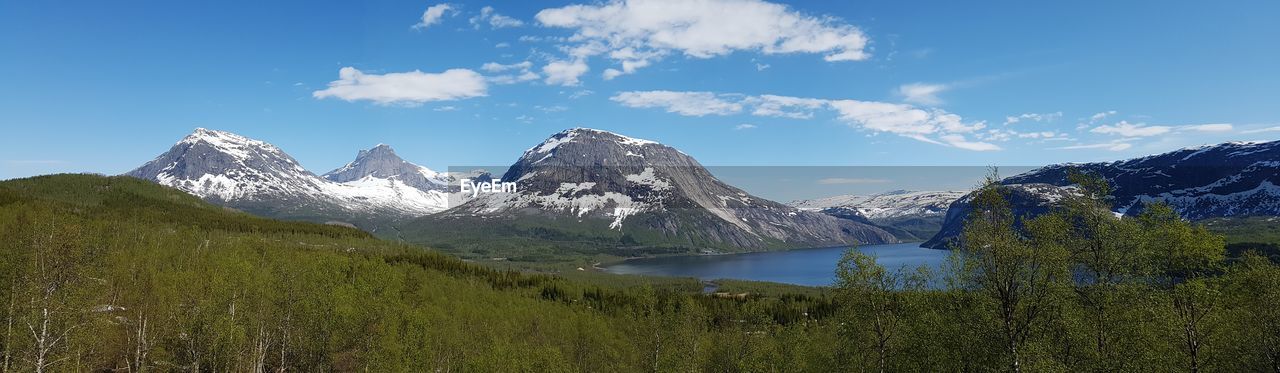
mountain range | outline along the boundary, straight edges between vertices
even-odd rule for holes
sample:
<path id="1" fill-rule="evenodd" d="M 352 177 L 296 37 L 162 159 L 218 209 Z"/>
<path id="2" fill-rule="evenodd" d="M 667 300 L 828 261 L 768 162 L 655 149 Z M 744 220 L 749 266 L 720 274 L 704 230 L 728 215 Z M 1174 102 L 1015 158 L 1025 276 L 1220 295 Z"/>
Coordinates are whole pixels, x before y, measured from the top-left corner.
<path id="1" fill-rule="evenodd" d="M 1132 159 L 1109 162 L 1057 164 L 1044 167 L 1006 178 L 1000 182 L 1012 191 L 1008 197 L 1017 214 L 1029 217 L 1048 211 L 1063 197 L 1073 192 L 1073 187 L 1067 176 L 1073 170 L 1102 177 L 1112 186 L 1112 201 L 1115 214 L 1133 216 L 1141 213 L 1146 205 L 1156 202 L 1167 203 L 1184 218 L 1194 220 L 1229 217 L 1266 216 L 1280 215 L 1280 152 L 1280 141 L 1265 142 L 1234 142 L 1186 148 L 1170 152 Z M 958 236 L 968 212 L 968 204 L 971 198 L 967 195 L 949 205 L 941 231 L 924 244 L 929 247 L 944 248 Z"/>
<path id="2" fill-rule="evenodd" d="M 669 252 L 718 252 L 886 243 L 898 241 L 893 235 L 872 225 L 803 210 L 751 195 L 716 178 L 693 158 L 667 145 L 594 129 L 574 128 L 554 135 L 524 152 L 499 180 L 518 185 L 517 192 L 483 194 L 443 212 L 418 219 L 402 227 L 408 240 L 430 243 L 468 243 L 536 237 L 559 243 L 574 242 L 590 253 L 592 247 Z M 472 234 L 467 227 L 485 227 L 485 234 Z"/>
<path id="3" fill-rule="evenodd" d="M 751 251 L 921 240 L 929 236 L 926 247 L 944 248 L 960 232 L 971 196 L 957 191 L 897 191 L 865 196 L 845 195 L 783 204 L 757 197 L 721 181 L 690 156 L 666 145 L 600 130 L 576 128 L 557 133 L 525 151 L 498 179 L 486 173 L 463 174 L 434 171 L 402 159 L 385 143 L 359 152 L 353 161 L 323 175 L 312 174 L 277 146 L 231 133 L 200 128 L 176 143 L 166 152 L 127 174 L 173 187 L 222 206 L 274 218 L 353 225 L 383 237 L 428 244 L 478 256 L 554 256 L 566 250 L 589 255 L 608 251 L 619 254 Z M 1280 214 L 1280 145 L 1280 141 L 1255 143 L 1236 142 L 1190 148 L 1129 160 L 1047 166 L 1003 179 L 1012 203 L 1023 216 L 1044 213 L 1074 189 L 1067 177 L 1071 169 L 1101 176 L 1113 185 L 1115 212 L 1120 215 L 1138 215 L 1149 202 L 1166 202 L 1189 220 Z M 508 183 L 516 190 L 471 194 L 458 192 L 462 179 Z"/>
<path id="4" fill-rule="evenodd" d="M 819 212 L 837 217 L 864 222 L 878 226 L 892 233 L 898 238 L 905 241 L 922 241 L 931 237 L 940 230 L 948 207 L 951 203 L 965 195 L 966 191 L 915 191 L 897 190 L 873 195 L 844 195 L 815 199 L 793 201 L 789 205 L 803 210 Z"/>
<path id="5" fill-rule="evenodd" d="M 221 131 L 197 129 L 159 157 L 126 174 L 176 188 L 217 204 L 269 217 L 353 224 L 382 236 L 448 247 L 462 243 L 477 249 L 508 243 L 513 247 L 561 250 L 567 246 L 586 250 L 715 252 L 898 242 L 893 235 L 873 225 L 799 209 L 751 195 L 717 179 L 691 157 L 669 146 L 599 130 L 576 128 L 556 134 L 525 152 L 497 181 L 516 185 L 516 191 L 470 195 L 458 192 L 458 182 L 467 176 L 433 171 L 400 159 L 391 147 L 383 144 L 359 152 L 352 162 L 318 177 L 278 148 L 268 143 Z"/>
<path id="6" fill-rule="evenodd" d="M 449 176 L 401 160 L 389 146 L 383 145 L 360 151 L 354 161 L 323 176 L 318 176 L 302 167 L 297 161 L 274 145 L 227 132 L 199 128 L 172 146 L 169 150 L 126 175 L 148 180 L 179 189 L 216 204 L 268 217 L 355 225 L 374 232 L 386 228 L 388 222 L 442 211 L 447 207 Z"/>

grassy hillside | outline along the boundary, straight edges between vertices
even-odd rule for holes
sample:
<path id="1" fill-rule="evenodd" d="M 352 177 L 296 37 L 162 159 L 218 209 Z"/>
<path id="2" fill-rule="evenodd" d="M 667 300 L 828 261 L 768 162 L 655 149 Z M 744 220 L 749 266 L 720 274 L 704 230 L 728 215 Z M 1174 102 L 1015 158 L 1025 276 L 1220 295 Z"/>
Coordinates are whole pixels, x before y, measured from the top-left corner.
<path id="1" fill-rule="evenodd" d="M 1104 243 L 1137 243 L 1145 263 L 1178 270 L 1120 277 L 1115 286 L 1095 287 L 1054 278 L 1069 265 L 1060 242 L 1068 225 L 1038 224 L 1031 240 L 1013 235 L 1015 255 L 999 255 L 994 277 L 964 270 L 938 279 L 956 286 L 936 291 L 907 284 L 902 276 L 851 255 L 841 266 L 842 287 L 823 289 L 721 280 L 718 294 L 701 295 L 703 284 L 689 279 L 660 279 L 569 270 L 553 275 L 482 266 L 401 242 L 380 240 L 353 228 L 263 219 L 209 205 L 177 191 L 130 178 L 60 175 L 0 182 L 0 371 L 485 371 L 596 372 L 633 371 L 998 371 L 1016 362 L 1027 371 L 1178 371 L 1262 371 L 1280 363 L 1280 355 L 1268 355 L 1280 332 L 1280 267 L 1249 256 L 1232 265 L 1221 260 L 1221 241 L 1176 219 L 1151 219 L 1143 233 Z M 999 283 L 1016 280 L 1021 302 L 1003 309 Z M 1094 314 L 1097 299 L 1107 301 L 1107 314 Z M 1105 350 L 1094 344 L 1100 334 L 1108 343 Z M 1016 339 L 1016 354 L 1006 347 Z"/>
<path id="2" fill-rule="evenodd" d="M 747 327 L 732 320 L 775 320 L 792 324 L 800 314 L 831 315 L 809 310 L 831 309 L 829 298 L 760 298 L 744 301 L 699 296 L 699 282 L 672 278 L 650 287 L 646 278 L 577 274 L 578 280 L 482 267 L 402 243 L 374 239 L 362 231 L 342 227 L 263 219 L 213 206 L 178 191 L 131 178 L 82 175 L 58 175 L 0 182 L 0 316 L 12 327 L 2 339 L 5 370 L 30 371 L 43 364 L 46 370 L 67 371 L 156 369 L 230 371 L 290 369 L 304 371 L 574 371 L 689 370 L 708 364 L 765 364 L 776 345 L 729 338 Z M 34 335 L 28 332 L 26 325 L 48 325 Z"/>

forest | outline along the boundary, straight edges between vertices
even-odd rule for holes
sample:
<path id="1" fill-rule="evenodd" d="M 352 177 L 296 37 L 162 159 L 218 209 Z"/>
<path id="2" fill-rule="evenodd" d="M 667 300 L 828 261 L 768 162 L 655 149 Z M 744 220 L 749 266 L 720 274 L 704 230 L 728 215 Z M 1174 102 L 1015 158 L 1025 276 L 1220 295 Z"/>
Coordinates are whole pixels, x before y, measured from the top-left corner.
<path id="1" fill-rule="evenodd" d="M 276 371 L 538 371 L 542 372 L 683 371 L 747 372 L 874 371 L 1042 372 L 1091 371 L 1280 371 L 1280 266 L 1245 246 L 1228 251 L 1223 237 L 1181 218 L 1167 206 L 1149 205 L 1136 217 L 1116 217 L 1108 201 L 1109 187 L 1099 179 L 1075 175 L 1080 192 L 1051 213 L 1032 218 L 1015 214 L 994 174 L 978 189 L 969 220 L 945 270 L 936 273 L 916 268 L 883 268 L 873 258 L 850 250 L 838 265 L 836 286 L 799 291 L 768 287 L 738 297 L 703 293 L 695 280 L 579 278 L 488 267 L 408 244 L 378 239 L 352 228 L 265 219 L 207 204 L 179 191 L 132 178 L 85 175 L 53 175 L 0 182 L 0 369 L 4 372 L 119 371 Z"/>

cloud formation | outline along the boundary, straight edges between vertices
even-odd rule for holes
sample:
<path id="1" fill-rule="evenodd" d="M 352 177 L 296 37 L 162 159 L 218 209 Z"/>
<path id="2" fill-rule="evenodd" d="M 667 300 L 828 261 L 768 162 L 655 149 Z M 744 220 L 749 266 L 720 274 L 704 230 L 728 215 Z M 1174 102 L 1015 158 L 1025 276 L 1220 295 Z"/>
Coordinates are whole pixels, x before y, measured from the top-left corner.
<path id="1" fill-rule="evenodd" d="M 1150 126 L 1143 124 L 1132 124 L 1122 120 L 1112 125 L 1104 125 L 1098 126 L 1090 130 L 1090 132 L 1104 134 L 1112 134 L 1127 137 L 1146 137 L 1164 134 L 1171 132 L 1174 128 L 1167 126 Z"/>
<path id="2" fill-rule="evenodd" d="M 1260 128 L 1242 131 L 1239 133 L 1246 134 L 1252 134 L 1272 132 L 1280 132 L 1280 126 L 1274 126 L 1272 127 Z"/>
<path id="3" fill-rule="evenodd" d="M 827 100 L 771 95 L 763 95 L 757 96 L 749 97 L 743 101 L 755 108 L 751 115 L 761 116 L 782 117 L 798 119 L 809 119 L 813 117 L 813 111 L 819 109 L 823 108 L 828 104 Z"/>
<path id="4" fill-rule="evenodd" d="M 545 83 L 553 85 L 575 86 L 580 85 L 580 77 L 590 70 L 588 66 L 583 59 L 578 59 L 571 61 L 557 60 L 549 63 L 542 68 L 542 72 L 546 76 Z"/>
<path id="5" fill-rule="evenodd" d="M 922 109 L 911 105 L 870 101 L 848 100 L 832 100 L 772 95 L 748 96 L 737 94 L 720 94 L 709 92 L 642 91 L 620 92 L 611 99 L 628 107 L 639 108 L 662 108 L 669 112 L 689 116 L 722 115 L 738 114 L 748 108 L 751 115 L 803 119 L 812 118 L 816 110 L 826 110 L 834 112 L 840 120 L 854 127 L 877 132 L 886 132 L 930 143 L 978 151 L 1000 150 L 999 146 L 986 142 L 968 139 L 965 135 L 985 128 L 984 122 L 966 123 L 960 116 L 938 109 Z"/>
<path id="6" fill-rule="evenodd" d="M 489 76 L 488 80 L 495 84 L 510 84 L 536 80 L 542 77 L 537 73 L 531 71 L 533 64 L 529 60 L 512 64 L 502 64 L 494 62 L 485 63 L 480 69 L 490 73 L 497 73 L 498 75 Z"/>
<path id="7" fill-rule="evenodd" d="M 571 48 L 586 47 L 589 53 L 580 53 L 576 59 L 604 54 L 618 66 L 604 70 L 603 77 L 609 79 L 630 73 L 676 52 L 694 58 L 709 58 L 744 51 L 772 54 L 805 53 L 822 54 L 825 61 L 857 61 L 869 58 L 867 50 L 868 38 L 861 30 L 830 17 L 814 17 L 796 12 L 783 5 L 757 0 L 614 0 L 607 3 L 544 9 L 534 17 L 542 26 L 569 29 L 575 33 L 568 40 Z"/>
<path id="8" fill-rule="evenodd" d="M 727 101 L 712 92 L 643 91 L 633 91 L 631 92 L 621 92 L 610 99 L 631 108 L 663 108 L 668 112 L 689 116 L 722 115 L 734 114 L 742 111 L 743 106 L 739 103 Z"/>
<path id="9" fill-rule="evenodd" d="M 1063 114 L 1060 110 L 1059 112 L 1049 113 L 1026 113 L 1014 116 L 1007 116 L 1004 125 L 1009 125 L 1025 121 L 1042 122 L 1051 122 L 1055 121 L 1063 116 Z"/>
<path id="10" fill-rule="evenodd" d="M 339 70 L 339 79 L 329 83 L 327 88 L 313 92 L 313 97 L 319 99 L 336 98 L 351 102 L 358 101 L 371 101 L 380 105 L 398 105 L 415 106 L 427 102 L 457 100 L 485 96 L 487 92 L 486 78 L 474 71 L 466 69 L 452 69 L 439 73 L 426 73 L 416 70 L 409 72 L 380 74 L 367 74 L 353 67 L 345 67 Z"/>
<path id="11" fill-rule="evenodd" d="M 523 21 L 496 13 L 495 9 L 490 6 L 486 6 L 481 9 L 480 14 L 469 19 L 474 28 L 480 28 L 481 25 L 487 24 L 492 28 L 496 28 L 519 27 L 524 25 Z"/>
<path id="12" fill-rule="evenodd" d="M 905 102 L 927 105 L 939 105 L 943 102 L 937 95 L 942 92 L 949 89 L 950 85 L 940 84 L 914 83 L 900 85 L 894 93 L 901 96 Z"/>
<path id="13" fill-rule="evenodd" d="M 453 10 L 453 7 L 449 4 L 443 3 L 428 7 L 422 15 L 419 23 L 413 26 L 414 29 L 423 29 L 435 24 L 439 23 L 447 11 Z"/>
<path id="14" fill-rule="evenodd" d="M 1214 123 L 1210 124 L 1203 124 L 1182 126 L 1181 129 L 1186 131 L 1207 132 L 1229 132 L 1233 130 L 1234 126 L 1228 123 Z"/>

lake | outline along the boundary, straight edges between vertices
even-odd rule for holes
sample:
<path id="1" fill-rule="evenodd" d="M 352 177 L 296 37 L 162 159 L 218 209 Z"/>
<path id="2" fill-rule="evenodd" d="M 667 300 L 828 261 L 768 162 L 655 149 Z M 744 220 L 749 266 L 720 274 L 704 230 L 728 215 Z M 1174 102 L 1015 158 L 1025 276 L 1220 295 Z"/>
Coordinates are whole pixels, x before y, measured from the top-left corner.
<path id="1" fill-rule="evenodd" d="M 667 257 L 630 259 L 604 268 L 606 272 L 618 274 L 633 274 L 687 277 L 694 277 L 705 280 L 732 279 L 775 282 L 809 286 L 828 286 L 834 283 L 836 266 L 847 247 L 832 247 L 769 252 L 734 254 Z M 924 265 L 937 272 L 951 252 L 923 248 L 917 243 L 899 244 L 871 245 L 859 247 L 859 251 L 876 257 L 878 263 L 889 269 L 896 269 L 905 266 L 912 268 Z"/>

